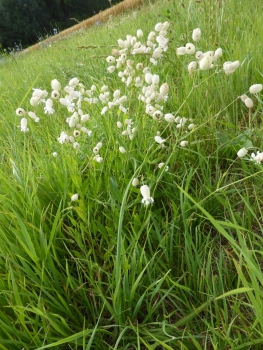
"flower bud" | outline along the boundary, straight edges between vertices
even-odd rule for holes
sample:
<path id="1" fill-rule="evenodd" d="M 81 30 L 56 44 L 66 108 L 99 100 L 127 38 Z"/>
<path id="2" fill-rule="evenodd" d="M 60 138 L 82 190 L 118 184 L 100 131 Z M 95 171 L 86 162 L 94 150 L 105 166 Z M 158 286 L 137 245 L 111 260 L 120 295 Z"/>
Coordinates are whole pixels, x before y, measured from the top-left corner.
<path id="1" fill-rule="evenodd" d="M 243 148 L 241 149 L 237 152 L 237 156 L 240 158 L 244 157 L 244 155 L 245 157 L 248 151 L 246 148 Z"/>
<path id="2" fill-rule="evenodd" d="M 193 30 L 192 37 L 193 41 L 197 41 L 200 40 L 201 36 L 201 29 L 199 28 L 197 28 Z"/>
<path id="3" fill-rule="evenodd" d="M 253 107 L 253 103 L 252 99 L 248 98 L 246 98 L 244 102 L 245 104 L 248 108 L 252 108 Z"/>
<path id="4" fill-rule="evenodd" d="M 262 84 L 256 84 L 252 85 L 249 89 L 249 92 L 253 94 L 259 93 L 262 89 L 263 88 Z"/>
<path id="5" fill-rule="evenodd" d="M 134 178 L 132 182 L 132 184 L 135 188 L 139 183 L 139 179 L 138 178 Z"/>
<path id="6" fill-rule="evenodd" d="M 176 54 L 179 55 L 185 55 L 186 53 L 186 47 L 180 47 L 176 49 Z"/>
<path id="7" fill-rule="evenodd" d="M 78 193 L 74 194 L 71 198 L 71 201 L 77 201 L 78 199 Z"/>

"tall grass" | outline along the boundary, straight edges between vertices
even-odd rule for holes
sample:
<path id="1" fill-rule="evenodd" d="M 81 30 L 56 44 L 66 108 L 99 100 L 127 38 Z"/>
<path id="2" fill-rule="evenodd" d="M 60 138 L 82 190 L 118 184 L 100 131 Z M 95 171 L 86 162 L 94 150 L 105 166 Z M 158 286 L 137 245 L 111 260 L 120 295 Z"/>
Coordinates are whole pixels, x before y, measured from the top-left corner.
<path id="1" fill-rule="evenodd" d="M 175 1 L 146 2 L 142 8 L 111 18 L 102 25 L 93 27 L 26 54 L 7 57 L 1 62 L 0 121 L 1 148 L 0 189 L 0 349 L 187 349 L 261 349 L 263 340 L 262 291 L 262 165 L 250 160 L 250 154 L 262 149 L 262 95 L 254 96 L 254 108 L 249 110 L 239 97 L 253 84 L 262 82 L 261 45 L 258 39 L 262 33 L 260 1 Z M 196 128 L 180 130 L 172 123 L 155 120 L 145 113 L 145 104 L 138 100 L 138 89 L 122 83 L 116 72 L 108 73 L 106 59 L 118 46 L 117 40 L 142 29 L 145 39 L 156 23 L 169 21 L 169 47 L 157 64 L 151 66 L 151 71 L 169 85 L 169 97 L 162 112 L 193 119 Z M 82 102 L 83 112 L 91 115 L 87 124 L 92 133 L 90 137 L 84 134 L 79 137 L 80 149 L 76 150 L 69 143 L 61 144 L 57 140 L 62 130 L 69 130 L 65 120 L 70 114 L 65 107 L 53 100 L 54 114 L 47 116 L 39 105 L 35 110 L 40 119 L 39 123 L 29 120 L 27 134 L 20 131 L 20 118 L 15 112 L 18 107 L 33 111 L 29 101 L 34 87 L 51 91 L 50 81 L 57 78 L 64 88 L 73 77 L 77 77 L 87 90 L 96 85 L 96 97 L 103 85 L 107 85 L 111 95 L 117 88 L 128 97 L 126 113 L 114 108 L 101 115 L 102 105 Z M 191 41 L 192 29 L 201 27 L 202 37 L 196 46 L 203 51 L 223 49 L 218 68 L 205 71 L 197 70 L 189 75 L 187 65 L 193 59 L 189 56 L 176 56 L 176 49 Z M 133 139 L 123 136 L 116 125 L 117 120 L 123 123 L 131 117 L 137 130 Z M 154 203 L 145 207 L 141 202 L 140 187 L 143 183 L 150 187 Z M 223 62 L 239 60 L 242 65 L 231 75 L 227 77 L 221 69 Z M 95 162 L 92 149 L 101 141 L 101 163 Z M 133 61 L 149 64 L 149 56 L 135 55 Z M 243 159 L 237 158 L 236 152 L 245 146 L 249 154 Z M 165 140 L 165 147 L 161 147 L 154 141 L 158 131 Z M 141 184 L 136 187 L 131 184 L 136 176 Z M 188 147 L 179 146 L 183 140 L 188 140 Z M 78 193 L 78 201 L 72 201 L 71 196 Z M 120 153 L 119 146 L 126 148 L 126 153 Z"/>

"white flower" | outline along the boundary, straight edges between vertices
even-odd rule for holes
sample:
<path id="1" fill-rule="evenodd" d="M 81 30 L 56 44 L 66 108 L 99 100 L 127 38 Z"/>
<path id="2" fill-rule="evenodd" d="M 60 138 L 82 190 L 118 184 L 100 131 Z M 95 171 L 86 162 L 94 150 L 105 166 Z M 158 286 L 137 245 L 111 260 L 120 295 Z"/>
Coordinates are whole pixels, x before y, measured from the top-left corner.
<path id="1" fill-rule="evenodd" d="M 169 90 L 169 85 L 167 83 L 163 83 L 160 88 L 160 93 L 162 96 L 166 96 L 168 94 Z"/>
<path id="2" fill-rule="evenodd" d="M 188 141 L 184 141 L 186 140 L 182 141 L 181 140 L 180 145 L 182 147 L 186 147 L 188 145 Z"/>
<path id="3" fill-rule="evenodd" d="M 162 30 L 163 26 L 163 24 L 161 23 L 157 23 L 155 26 L 155 30 L 159 32 L 160 31 Z"/>
<path id="4" fill-rule="evenodd" d="M 150 198 L 150 188 L 146 185 L 142 185 L 144 186 L 141 186 L 140 190 L 142 197 L 143 197 L 142 202 L 144 205 L 148 205 L 154 202 L 154 200 L 151 196 Z"/>
<path id="5" fill-rule="evenodd" d="M 212 61 L 210 57 L 204 56 L 199 62 L 199 68 L 202 70 L 207 70 L 211 68 Z"/>
<path id="6" fill-rule="evenodd" d="M 191 43 L 187 43 L 185 47 L 186 49 L 186 54 L 194 54 L 195 52 L 195 46 Z"/>
<path id="7" fill-rule="evenodd" d="M 251 155 L 251 160 L 257 161 L 255 162 L 259 164 L 262 162 L 263 162 L 263 152 L 261 152 L 257 151 L 257 154 L 253 153 Z"/>
<path id="8" fill-rule="evenodd" d="M 253 102 L 251 98 L 246 98 L 244 102 L 245 104 L 248 108 L 252 108 L 253 106 Z"/>
<path id="9" fill-rule="evenodd" d="M 85 121 L 89 120 L 90 116 L 89 114 L 84 114 L 82 115 L 81 116 L 81 121 L 83 122 L 87 122 Z"/>
<path id="10" fill-rule="evenodd" d="M 22 116 L 26 115 L 26 111 L 22 108 L 17 108 L 16 111 L 16 115 L 21 116 Z"/>
<path id="11" fill-rule="evenodd" d="M 192 123 L 188 125 L 188 129 L 191 130 L 195 127 L 195 124 Z"/>
<path id="12" fill-rule="evenodd" d="M 223 48 L 218 48 L 215 52 L 213 58 L 214 61 L 221 57 L 223 52 L 222 49 Z"/>
<path id="13" fill-rule="evenodd" d="M 32 96 L 38 98 L 36 99 L 42 100 L 46 98 L 48 96 L 48 92 L 46 90 L 36 89 L 32 89 L 34 90 Z"/>
<path id="14" fill-rule="evenodd" d="M 130 125 L 132 125 L 133 124 L 132 119 L 126 119 L 124 120 L 125 124 Z"/>
<path id="15" fill-rule="evenodd" d="M 80 135 L 80 131 L 78 130 L 74 130 L 73 134 L 74 136 L 75 137 L 81 136 Z"/>
<path id="16" fill-rule="evenodd" d="M 197 28 L 193 30 L 192 37 L 193 41 L 197 41 L 200 40 L 201 36 L 201 29 L 199 28 Z"/>
<path id="17" fill-rule="evenodd" d="M 53 90 L 55 91 L 52 91 L 51 96 L 53 99 L 58 100 L 60 98 L 60 94 L 57 90 Z"/>
<path id="18" fill-rule="evenodd" d="M 40 103 L 40 99 L 36 97 L 31 97 L 30 102 L 30 104 L 34 107 L 35 107 Z"/>
<path id="19" fill-rule="evenodd" d="M 249 92 L 253 94 L 259 93 L 262 89 L 263 88 L 262 84 L 255 84 L 251 86 L 250 85 Z"/>
<path id="20" fill-rule="evenodd" d="M 163 144 L 166 140 L 161 138 L 158 134 L 157 136 L 154 137 L 156 138 L 154 138 L 157 143 L 159 144 Z"/>
<path id="21" fill-rule="evenodd" d="M 51 86 L 53 90 L 59 91 L 61 90 L 61 86 L 60 82 L 56 79 L 53 79 L 51 82 Z"/>
<path id="22" fill-rule="evenodd" d="M 58 141 L 62 144 L 63 144 L 69 141 L 69 136 L 63 131 L 62 130 L 60 137 L 59 136 Z"/>
<path id="23" fill-rule="evenodd" d="M 142 70 L 143 68 L 143 63 L 138 63 L 136 66 L 136 70 Z"/>
<path id="24" fill-rule="evenodd" d="M 204 57 L 203 52 L 201 51 L 197 51 L 195 54 L 196 59 L 199 61 Z"/>
<path id="25" fill-rule="evenodd" d="M 106 59 L 107 62 L 110 63 L 115 63 L 116 60 L 114 56 L 108 56 Z"/>
<path id="26" fill-rule="evenodd" d="M 103 115 L 107 112 L 108 108 L 106 105 L 101 111 L 102 116 Z"/>
<path id="27" fill-rule="evenodd" d="M 78 199 L 78 193 L 77 193 L 73 195 L 72 194 L 71 201 L 77 201 Z"/>
<path id="28" fill-rule="evenodd" d="M 117 126 L 118 128 L 122 128 L 123 124 L 119 121 L 117 121 Z"/>
<path id="29" fill-rule="evenodd" d="M 79 79 L 77 78 L 72 78 L 69 82 L 69 86 L 74 88 L 75 87 L 78 85 L 79 81 Z"/>
<path id="30" fill-rule="evenodd" d="M 152 114 L 153 119 L 158 120 L 160 120 L 162 118 L 163 114 L 161 111 L 157 110 L 153 113 L 153 116 Z"/>
<path id="31" fill-rule="evenodd" d="M 37 117 L 35 113 L 30 111 L 28 113 L 29 117 L 35 120 L 35 122 L 39 122 L 39 117 Z"/>
<path id="32" fill-rule="evenodd" d="M 197 65 L 197 62 L 195 61 L 193 61 L 189 63 L 188 67 L 188 71 L 190 72 L 196 69 Z"/>
<path id="33" fill-rule="evenodd" d="M 80 144 L 78 142 L 74 142 L 73 144 L 73 148 L 78 150 L 80 148 Z"/>
<path id="34" fill-rule="evenodd" d="M 113 73 L 115 71 L 116 67 L 112 65 L 113 66 L 109 66 L 107 69 L 107 70 L 109 73 Z"/>
<path id="35" fill-rule="evenodd" d="M 155 74 L 152 76 L 152 84 L 157 85 L 159 84 L 159 75 Z"/>
<path id="36" fill-rule="evenodd" d="M 245 102 L 245 100 L 249 97 L 245 94 L 242 94 L 240 97 L 243 102 Z"/>
<path id="37" fill-rule="evenodd" d="M 102 146 L 102 144 L 100 141 L 93 149 L 93 153 L 96 154 L 98 154 L 99 151 Z"/>
<path id="38" fill-rule="evenodd" d="M 98 154 L 96 154 L 93 159 L 97 162 L 100 163 L 102 163 L 103 162 L 103 158 Z"/>
<path id="39" fill-rule="evenodd" d="M 91 136 L 92 132 L 93 131 L 86 129 L 88 128 L 83 127 L 82 126 L 80 130 L 85 133 L 89 136 Z"/>
<path id="40" fill-rule="evenodd" d="M 147 84 L 152 84 L 152 74 L 149 72 L 148 71 L 145 75 L 145 80 Z"/>
<path id="41" fill-rule="evenodd" d="M 101 87 L 101 92 L 106 92 L 108 90 L 108 86 L 104 85 Z"/>
<path id="42" fill-rule="evenodd" d="M 186 47 L 180 47 L 176 49 L 176 54 L 179 55 L 184 55 L 188 52 L 186 52 Z"/>
<path id="43" fill-rule="evenodd" d="M 22 118 L 21 121 L 20 127 L 22 132 L 28 132 L 29 130 L 27 127 L 27 122 L 28 122 L 26 118 Z"/>
<path id="44" fill-rule="evenodd" d="M 134 178 L 132 182 L 132 184 L 135 188 L 139 183 L 139 179 L 138 178 Z"/>
<path id="45" fill-rule="evenodd" d="M 248 151 L 246 148 L 243 148 L 241 149 L 237 152 L 237 156 L 240 158 L 244 157 L 244 155 L 245 157 Z"/>
<path id="46" fill-rule="evenodd" d="M 162 162 L 158 164 L 158 168 L 161 169 L 165 164 L 166 163 Z M 165 172 L 166 172 L 170 169 L 169 168 L 167 165 L 165 168 Z"/>
<path id="47" fill-rule="evenodd" d="M 170 123 L 175 122 L 175 118 L 172 114 L 168 113 L 166 115 L 165 113 L 164 119 L 168 122 Z"/>
<path id="48" fill-rule="evenodd" d="M 137 29 L 137 37 L 139 38 L 143 37 L 143 32 L 140 28 L 138 31 Z"/>
<path id="49" fill-rule="evenodd" d="M 230 75 L 231 74 L 240 66 L 240 62 L 238 61 L 233 61 L 235 62 L 228 61 L 223 64 L 223 68 L 226 75 Z"/>
<path id="50" fill-rule="evenodd" d="M 58 153 L 56 152 L 54 152 L 52 153 L 53 157 L 57 157 L 58 155 Z"/>
<path id="51" fill-rule="evenodd" d="M 45 105 L 44 110 L 45 114 L 49 114 L 49 115 L 54 113 L 56 111 L 51 107 L 53 106 L 53 102 L 52 99 L 49 98 L 46 102 L 46 107 Z"/>
<path id="52" fill-rule="evenodd" d="M 126 151 L 124 147 L 121 146 L 120 145 L 119 150 L 122 154 L 126 153 Z"/>

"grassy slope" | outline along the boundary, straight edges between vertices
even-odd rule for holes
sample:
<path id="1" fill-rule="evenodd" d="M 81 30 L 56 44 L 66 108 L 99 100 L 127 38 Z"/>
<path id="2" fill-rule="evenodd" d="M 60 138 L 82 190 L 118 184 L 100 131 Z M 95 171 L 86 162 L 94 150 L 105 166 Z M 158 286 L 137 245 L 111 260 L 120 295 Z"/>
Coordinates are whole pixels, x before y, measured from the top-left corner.
<path id="1" fill-rule="evenodd" d="M 204 1 L 199 4 L 186 0 L 183 5 L 177 1 L 167 0 L 143 7 L 138 11 L 112 19 L 105 25 L 77 33 L 39 51 L 8 59 L 1 65 L 0 120 L 1 149 L 0 190 L 0 323 L 0 349 L 125 349 L 260 349 L 263 339 L 261 251 L 262 243 L 262 166 L 245 160 L 236 159 L 236 151 L 242 147 L 253 147 L 254 151 L 262 147 L 261 103 L 255 103 L 250 129 L 247 109 L 237 97 L 248 90 L 250 85 L 261 82 L 261 45 L 257 40 L 262 33 L 259 1 Z M 116 74 L 107 74 L 105 58 L 118 39 L 134 33 L 140 27 L 147 35 L 157 22 L 170 20 L 169 49 L 161 63 L 151 69 L 170 85 L 169 98 L 163 110 L 193 119 L 198 128 L 186 135 L 165 123 L 156 122 L 146 115 L 144 105 L 138 102 L 136 89 L 122 85 Z M 17 127 L 20 118 L 14 115 L 17 107 L 30 109 L 29 100 L 33 86 L 50 90 L 50 81 L 56 77 L 64 87 L 72 77 L 78 77 L 88 90 L 93 83 L 99 88 L 105 83 L 112 92 L 119 87 L 129 98 L 126 105 L 138 131 L 132 142 L 120 137 L 115 125 L 118 118 L 124 120 L 126 116 L 114 110 L 104 117 L 100 115 L 101 106 L 87 104 L 82 108 L 92 116 L 88 126 L 93 130 L 92 138 L 81 137 L 81 150 L 77 152 L 67 145 L 60 145 L 56 140 L 65 126 L 66 109 L 57 105 L 55 115 L 47 116 L 39 108 L 40 123 L 29 122 L 30 133 L 22 134 Z M 191 31 L 198 26 L 202 29 L 202 38 L 198 45 L 203 52 L 221 46 L 224 52 L 221 62 L 240 59 L 241 67 L 229 78 L 222 73 L 196 72 L 191 79 L 186 68 L 191 58 L 175 56 L 176 48 L 191 40 Z M 135 172 L 150 187 L 155 203 L 148 207 L 142 207 L 139 189 L 130 185 Z M 103 142 L 102 155 L 105 162 L 96 165 L 91 151 L 99 140 Z M 159 149 L 153 139 L 158 130 L 167 138 L 167 148 Z M 157 164 L 162 161 L 169 165 L 169 172 L 157 169 Z M 179 147 L 179 141 L 186 139 L 192 144 L 184 149 Z M 119 154 L 117 141 L 127 149 L 126 155 Z M 77 192 L 81 199 L 75 203 L 70 202 L 71 195 Z M 93 46 L 79 51 L 77 46 Z M 58 159 L 51 156 L 54 151 L 59 153 Z M 147 58 L 135 57 L 136 63 Z M 234 290 L 231 296 L 223 294 Z"/>

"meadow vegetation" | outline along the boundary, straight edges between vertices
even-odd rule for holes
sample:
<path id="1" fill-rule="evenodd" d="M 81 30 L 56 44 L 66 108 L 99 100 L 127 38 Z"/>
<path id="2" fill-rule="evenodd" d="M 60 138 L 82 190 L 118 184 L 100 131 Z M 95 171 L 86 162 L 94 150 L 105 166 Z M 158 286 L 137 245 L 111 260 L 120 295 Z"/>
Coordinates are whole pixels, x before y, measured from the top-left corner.
<path id="1" fill-rule="evenodd" d="M 224 0 L 191 1 L 163 0 L 154 2 L 148 1 L 139 8 L 111 18 L 105 23 L 80 31 L 37 50 L 6 57 L 1 61 L 0 92 L 1 153 L 0 184 L 0 350 L 78 349 L 149 349 L 220 350 L 261 349 L 263 341 L 262 265 L 263 224 L 262 84 L 262 15 L 262 3 L 257 0 Z"/>

